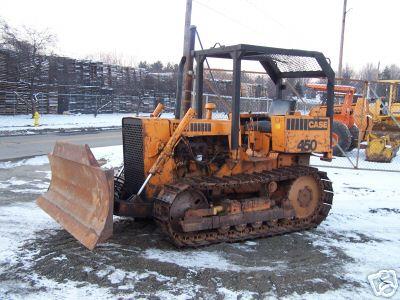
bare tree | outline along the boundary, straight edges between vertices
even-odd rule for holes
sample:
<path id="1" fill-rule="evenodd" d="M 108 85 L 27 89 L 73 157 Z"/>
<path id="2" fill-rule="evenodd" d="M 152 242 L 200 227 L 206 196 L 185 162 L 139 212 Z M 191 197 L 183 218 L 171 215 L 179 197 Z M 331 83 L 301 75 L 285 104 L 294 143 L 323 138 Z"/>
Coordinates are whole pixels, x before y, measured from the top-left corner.
<path id="1" fill-rule="evenodd" d="M 399 66 L 395 65 L 397 64 L 392 64 L 388 67 L 389 69 L 390 75 L 390 79 L 400 79 L 400 70 Z"/>
<path id="2" fill-rule="evenodd" d="M 371 81 L 376 80 L 378 79 L 379 71 L 377 67 L 375 67 L 373 63 L 367 63 L 361 70 L 359 75 L 360 77 L 360 79 L 365 80 Z"/>
<path id="3" fill-rule="evenodd" d="M 19 29 L 11 26 L 4 21 L 0 23 L 0 46 L 13 51 L 17 58 L 17 65 L 16 63 L 18 80 L 27 84 L 29 88 L 29 101 L 31 105 L 32 116 L 37 110 L 37 101 L 35 96 L 37 83 L 40 81 L 40 75 L 43 70 L 43 66 L 47 63 L 47 55 L 51 54 L 56 41 L 56 36 L 46 30 L 42 31 L 37 30 L 24 26 Z"/>
<path id="4" fill-rule="evenodd" d="M 86 56 L 85 59 L 99 61 L 105 64 L 123 66 L 128 67 L 132 67 L 136 65 L 136 63 L 135 58 L 131 56 L 127 56 L 121 53 L 118 53 L 114 51 L 115 52 L 100 52 L 95 54 L 89 55 Z"/>
<path id="5" fill-rule="evenodd" d="M 355 70 L 348 64 L 347 63 L 344 69 L 343 68 L 342 76 L 344 79 L 348 79 L 355 78 L 356 74 Z"/>

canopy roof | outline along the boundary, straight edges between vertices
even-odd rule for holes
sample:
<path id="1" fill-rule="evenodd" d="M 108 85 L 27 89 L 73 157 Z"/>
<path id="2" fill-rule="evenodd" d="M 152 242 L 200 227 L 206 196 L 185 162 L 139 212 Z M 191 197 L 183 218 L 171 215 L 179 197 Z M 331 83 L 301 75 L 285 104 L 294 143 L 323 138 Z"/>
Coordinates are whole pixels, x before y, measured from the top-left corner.
<path id="1" fill-rule="evenodd" d="M 216 58 L 231 59 L 235 56 L 242 60 L 248 60 L 259 61 L 267 73 L 276 84 L 279 79 L 286 78 L 315 78 L 326 77 L 333 80 L 335 75 L 330 65 L 325 57 L 321 52 L 292 49 L 275 48 L 243 44 L 227 46 L 202 50 L 194 51 L 194 55 L 197 60 L 208 57 Z"/>

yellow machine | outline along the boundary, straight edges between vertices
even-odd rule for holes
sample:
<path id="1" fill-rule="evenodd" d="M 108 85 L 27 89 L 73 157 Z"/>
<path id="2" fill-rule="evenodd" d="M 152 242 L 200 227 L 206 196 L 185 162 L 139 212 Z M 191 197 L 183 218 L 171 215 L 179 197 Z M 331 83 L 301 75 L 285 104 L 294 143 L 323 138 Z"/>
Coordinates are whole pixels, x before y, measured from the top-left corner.
<path id="1" fill-rule="evenodd" d="M 241 44 L 193 52 L 196 64 L 195 106 L 186 110 L 180 107 L 181 101 L 177 101 L 176 119 L 163 119 L 159 117 L 162 107 L 158 107 L 151 117 L 127 117 L 122 120 L 124 167 L 113 180 L 111 172 L 102 170 L 88 147 L 58 143 L 50 156 L 52 179 L 49 190 L 37 200 L 38 204 L 86 247 L 93 249 L 97 243 L 104 241 L 112 234 L 112 215 L 154 219 L 160 227 L 175 245 L 191 247 L 277 235 L 315 227 L 325 219 L 331 207 L 333 196 L 332 185 L 325 172 L 309 166 L 310 155 L 317 153 L 324 161 L 332 159 L 331 128 L 333 113 L 333 103 L 334 73 L 323 54 L 318 52 L 264 47 Z M 203 102 L 203 63 L 207 57 L 233 59 L 233 77 L 232 114 L 228 120 L 218 120 L 211 118 L 215 105 Z M 243 60 L 259 61 L 276 85 L 277 92 L 269 113 L 240 113 L 240 96 L 241 64 Z M 304 116 L 296 111 L 296 101 L 282 99 L 283 79 L 297 77 L 326 77 L 328 81 L 327 112 L 325 116 Z M 186 114 L 180 118 L 181 109 Z"/>
<path id="2" fill-rule="evenodd" d="M 389 133 L 392 138 L 400 136 L 400 103 L 398 99 L 397 99 L 399 91 L 400 80 L 381 80 L 378 82 L 389 84 L 389 93 L 388 97 L 385 102 L 383 99 L 378 98 L 375 102 L 370 104 L 369 109 L 371 116 L 372 114 L 374 125 L 373 129 L 374 133 L 377 133 L 383 135 Z"/>
<path id="3" fill-rule="evenodd" d="M 400 137 L 400 104 L 397 99 L 399 88 L 400 80 L 381 80 L 378 82 L 389 84 L 389 94 L 386 102 L 379 98 L 374 102 L 369 105 L 369 113 L 372 117 L 373 121 L 373 127 L 370 134 L 368 136 L 366 154 L 366 160 L 377 162 L 390 162 L 396 156 L 399 145 Z"/>
<path id="4" fill-rule="evenodd" d="M 381 162 L 390 163 L 397 153 L 400 145 L 400 140 L 395 141 L 391 141 L 390 137 L 388 135 L 384 136 L 380 136 L 370 133 L 367 138 L 366 159 L 368 161 L 377 162 Z"/>

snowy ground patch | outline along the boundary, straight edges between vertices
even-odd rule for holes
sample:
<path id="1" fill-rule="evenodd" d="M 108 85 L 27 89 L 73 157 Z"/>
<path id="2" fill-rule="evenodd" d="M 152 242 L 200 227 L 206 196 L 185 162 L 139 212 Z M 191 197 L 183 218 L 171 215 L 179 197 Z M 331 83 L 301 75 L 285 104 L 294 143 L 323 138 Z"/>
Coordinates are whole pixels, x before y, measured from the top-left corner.
<path id="1" fill-rule="evenodd" d="M 99 114 L 96 117 L 92 114 L 64 115 L 42 114 L 39 122 L 40 126 L 37 127 L 33 126 L 33 120 L 30 115 L 1 116 L 0 121 L 0 135 L 5 134 L 14 134 L 18 132 L 22 132 L 25 134 L 34 134 L 44 130 L 63 130 L 74 131 L 74 129 L 79 130 L 83 128 L 95 128 L 100 129 L 117 128 L 122 126 L 122 118 L 137 116 L 133 113 L 127 113 L 123 114 L 116 113 L 112 114 Z M 214 119 L 227 119 L 227 114 L 215 112 L 213 116 Z M 161 118 L 172 118 L 175 116 L 171 113 L 162 113 Z M 150 113 L 140 113 L 139 116 L 148 117 Z"/>
<path id="2" fill-rule="evenodd" d="M 111 168 L 118 167 L 122 165 L 123 159 L 122 145 L 115 145 L 117 146 L 112 146 L 91 148 L 91 150 L 95 156 L 99 160 L 106 160 L 107 163 L 102 167 L 107 168 Z M 40 166 L 48 164 L 49 162 L 47 155 L 43 155 L 25 159 L 0 162 L 0 169 L 12 169 L 17 167 L 26 166 Z"/>
<path id="3" fill-rule="evenodd" d="M 99 114 L 96 118 L 93 114 L 67 115 L 58 115 L 46 114 L 41 116 L 39 122 L 41 126 L 35 127 L 33 125 L 33 120 L 30 115 L 1 116 L 0 121 L 0 134 L 3 130 L 8 132 L 15 131 L 28 130 L 32 133 L 45 129 L 61 129 L 84 128 L 93 128 L 116 127 L 120 127 L 123 117 L 133 116 L 133 114 Z"/>
<path id="4" fill-rule="evenodd" d="M 33 203 L 38 194 L 33 191 L 19 192 L 34 187 L 38 189 L 48 186 L 50 173 L 45 155 L 34 158 L 0 164 L 0 293 L 5 299 L 22 298 L 47 298 L 51 299 L 84 297 L 89 299 L 127 297 L 144 298 L 154 295 L 164 299 L 177 298 L 207 298 L 245 299 L 257 297 L 266 298 L 301 299 L 340 298 L 351 299 L 358 298 L 369 299 L 373 296 L 366 276 L 381 269 L 394 269 L 400 275 L 400 198 L 397 187 L 400 177 L 400 173 L 393 173 L 325 168 L 333 183 L 335 195 L 332 209 L 328 217 L 317 229 L 293 234 L 232 244 L 221 244 L 199 249 L 178 250 L 172 247 L 155 225 L 122 219 L 114 220 L 114 237 L 94 251 L 89 251 L 80 245 L 54 221 Z M 119 167 L 122 163 L 122 146 L 93 148 L 96 159 L 106 159 L 106 167 Z"/>
<path id="5" fill-rule="evenodd" d="M 19 160 L 0 162 L 0 169 L 10 169 L 22 166 L 37 166 L 44 165 L 49 163 L 48 159 L 46 155 L 42 155 L 40 156 L 36 156 L 32 158 L 25 159 Z"/>
<path id="6" fill-rule="evenodd" d="M 371 290 L 366 276 L 382 269 L 392 269 L 397 271 L 397 275 L 400 276 L 400 234 L 400 197 L 398 191 L 398 183 L 400 179 L 400 173 L 392 173 L 336 169 L 326 169 L 333 184 L 335 194 L 334 201 L 329 217 L 317 229 L 315 233 L 308 233 L 313 240 L 314 245 L 321 247 L 328 253 L 332 253 L 332 247 L 340 248 L 355 261 L 346 265 L 346 272 L 342 277 L 359 282 L 362 288 L 347 291 L 347 296 L 350 296 L 351 292 L 357 292 L 361 298 L 366 297 L 371 297 Z M 330 292 L 328 297 L 336 295 L 340 297 L 346 294 L 346 290 L 339 290 L 335 292 Z"/>
<path id="7" fill-rule="evenodd" d="M 147 249 L 143 255 L 144 258 L 175 264 L 188 269 L 200 270 L 207 269 L 214 269 L 219 271 L 234 272 L 250 272 L 266 270 L 269 271 L 275 270 L 273 266 L 269 267 L 268 266 L 252 267 L 240 266 L 225 258 L 223 253 L 199 250 L 194 252 L 170 251 L 163 251 L 156 249 Z M 277 268 L 281 268 L 285 265 L 279 261 L 275 263 Z"/>
<path id="8" fill-rule="evenodd" d="M 366 160 L 365 149 L 360 149 L 358 157 L 358 168 L 362 169 L 373 170 L 379 170 L 396 171 L 400 172 L 400 155 L 395 156 L 390 163 L 386 163 L 372 162 Z M 332 162 L 321 161 L 318 157 L 312 156 L 310 160 L 311 164 L 320 167 L 324 167 L 324 166 L 328 167 L 353 168 L 357 163 L 357 154 L 358 150 L 355 149 L 347 153 L 347 157 L 340 157 L 334 156 Z"/>
<path id="9" fill-rule="evenodd" d="M 49 219 L 45 212 L 39 209 L 35 203 L 22 203 L 10 206 L 1 206 L 0 213 L 0 225 L 1 229 L 0 242 L 0 265 L 8 264 L 12 265 L 18 263 L 18 248 L 22 243 L 24 241 L 30 238 L 35 231 L 40 230 L 57 228 L 57 224 L 53 220 Z M 27 222 L 29 219 L 29 227 Z"/>
<path id="10" fill-rule="evenodd" d="M 117 146 L 99 147 L 93 148 L 91 149 L 94 155 L 98 160 L 103 159 L 101 160 L 106 160 L 106 164 L 101 167 L 106 168 L 117 168 L 123 165 L 123 150 L 122 145 L 115 145 Z"/>

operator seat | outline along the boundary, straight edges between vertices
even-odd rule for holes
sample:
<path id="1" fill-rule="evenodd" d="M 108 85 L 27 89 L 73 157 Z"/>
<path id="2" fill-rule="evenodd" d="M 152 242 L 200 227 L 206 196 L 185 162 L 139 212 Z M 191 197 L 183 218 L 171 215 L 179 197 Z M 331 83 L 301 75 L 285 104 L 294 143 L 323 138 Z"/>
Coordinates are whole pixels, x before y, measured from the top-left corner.
<path id="1" fill-rule="evenodd" d="M 288 115 L 293 115 L 296 109 L 296 100 L 288 100 L 278 99 L 274 99 L 271 104 L 268 115 L 270 116 L 283 115 L 290 114 Z"/>
<path id="2" fill-rule="evenodd" d="M 269 111 L 267 115 L 268 120 L 260 120 L 253 122 L 253 129 L 258 131 L 267 133 L 271 133 L 271 125 L 270 116 L 284 115 L 289 114 L 289 115 L 293 115 L 296 109 L 296 100 L 292 100 L 274 99 L 271 104 Z M 245 127 L 246 131 L 250 129 L 250 125 L 248 122 Z"/>

